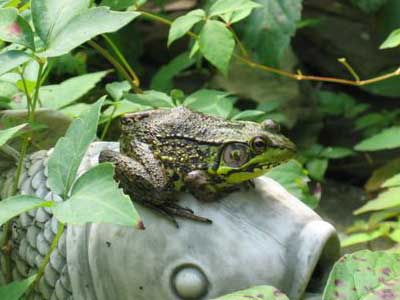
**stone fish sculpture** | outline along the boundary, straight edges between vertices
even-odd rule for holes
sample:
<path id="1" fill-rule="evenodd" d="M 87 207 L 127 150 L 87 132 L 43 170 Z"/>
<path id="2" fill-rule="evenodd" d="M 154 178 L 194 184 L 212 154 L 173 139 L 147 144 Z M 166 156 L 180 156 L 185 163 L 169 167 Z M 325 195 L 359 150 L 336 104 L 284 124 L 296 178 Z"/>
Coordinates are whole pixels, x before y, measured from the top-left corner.
<path id="1" fill-rule="evenodd" d="M 170 222 L 153 211 L 135 204 L 145 223 L 146 230 L 142 231 L 126 227 L 102 224 L 88 224 L 84 226 L 68 226 L 51 258 L 44 275 L 37 287 L 33 299 L 45 299 L 104 300 L 108 299 L 159 300 L 169 299 L 174 300 L 209 299 L 256 285 L 268 284 L 279 288 L 293 300 L 301 299 L 305 292 L 318 292 L 333 263 L 339 256 L 339 243 L 335 229 L 273 180 L 264 177 L 256 180 L 256 189 L 234 193 L 217 202 L 207 203 L 197 201 L 189 194 L 182 195 L 181 204 L 189 206 L 214 221 L 212 225 L 185 220 L 181 222 L 179 230 Z M 57 229 L 57 222 L 46 208 L 40 208 L 15 218 L 12 227 L 12 280 L 20 280 L 34 273 L 48 250 Z M 20 184 L 20 192 L 24 194 L 34 194 L 49 200 L 62 201 L 62 199 L 50 191 L 47 185 L 47 161 L 51 151 L 38 151 L 27 158 Z M 106 149 L 118 151 L 118 143 L 95 142 L 91 145 L 80 167 L 80 174 L 97 164 L 99 153 Z M 6 197 L 10 190 L 14 169 L 0 175 L 1 197 Z M 4 256 L 0 255 L 0 284 L 4 283 Z"/>

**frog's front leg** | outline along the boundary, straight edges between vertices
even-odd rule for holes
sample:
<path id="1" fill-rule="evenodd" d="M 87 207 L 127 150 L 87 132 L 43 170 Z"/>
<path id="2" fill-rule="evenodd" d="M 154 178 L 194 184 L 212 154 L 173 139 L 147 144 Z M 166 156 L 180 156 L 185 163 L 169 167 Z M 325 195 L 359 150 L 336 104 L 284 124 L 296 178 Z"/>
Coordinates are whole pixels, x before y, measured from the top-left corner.
<path id="1" fill-rule="evenodd" d="M 153 168 L 158 164 L 153 163 L 151 173 L 146 169 L 144 165 L 137 160 L 115 151 L 109 150 L 105 150 L 100 153 L 99 162 L 110 162 L 114 164 L 115 168 L 115 176 L 125 193 L 129 195 L 131 199 L 155 210 L 167 217 L 177 226 L 179 226 L 173 216 L 180 216 L 199 221 L 210 223 L 211 221 L 205 218 L 194 215 L 190 209 L 184 208 L 175 203 L 175 191 L 169 186 L 169 182 L 162 169 Z"/>

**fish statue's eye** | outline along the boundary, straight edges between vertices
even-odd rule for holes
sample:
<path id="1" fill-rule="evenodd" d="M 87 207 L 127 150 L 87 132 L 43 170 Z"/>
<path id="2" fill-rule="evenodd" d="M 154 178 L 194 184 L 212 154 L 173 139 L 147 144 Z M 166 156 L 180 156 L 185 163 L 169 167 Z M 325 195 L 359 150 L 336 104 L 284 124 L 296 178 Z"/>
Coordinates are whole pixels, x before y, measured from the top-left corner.
<path id="1" fill-rule="evenodd" d="M 223 159 L 226 164 L 231 167 L 236 168 L 240 167 L 246 163 L 249 159 L 249 150 L 247 146 L 243 144 L 235 143 L 233 143 L 226 146 L 223 153 Z"/>
<path id="2" fill-rule="evenodd" d="M 267 144 L 264 138 L 262 137 L 256 137 L 252 140 L 251 145 L 252 149 L 257 153 L 261 153 L 266 150 Z"/>

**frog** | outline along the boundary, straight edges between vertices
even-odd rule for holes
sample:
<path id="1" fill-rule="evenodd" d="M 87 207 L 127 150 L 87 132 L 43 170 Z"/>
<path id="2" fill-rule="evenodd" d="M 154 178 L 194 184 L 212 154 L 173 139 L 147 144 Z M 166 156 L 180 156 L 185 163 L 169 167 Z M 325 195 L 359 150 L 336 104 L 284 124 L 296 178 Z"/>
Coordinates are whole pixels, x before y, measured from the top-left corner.
<path id="1" fill-rule="evenodd" d="M 187 191 L 200 201 L 215 201 L 243 188 L 249 189 L 254 185 L 252 180 L 276 166 L 285 162 L 292 158 L 296 149 L 294 143 L 280 133 L 280 125 L 269 119 L 260 122 L 228 120 L 223 118 L 194 111 L 184 106 L 165 109 L 156 109 L 125 114 L 121 119 L 120 151 L 104 150 L 100 153 L 99 161 L 112 163 L 115 168 L 115 178 L 124 192 L 130 196 L 132 200 L 157 211 L 169 219 L 179 228 L 176 216 L 212 224 L 210 219 L 197 215 L 189 208 L 178 204 L 178 193 Z"/>

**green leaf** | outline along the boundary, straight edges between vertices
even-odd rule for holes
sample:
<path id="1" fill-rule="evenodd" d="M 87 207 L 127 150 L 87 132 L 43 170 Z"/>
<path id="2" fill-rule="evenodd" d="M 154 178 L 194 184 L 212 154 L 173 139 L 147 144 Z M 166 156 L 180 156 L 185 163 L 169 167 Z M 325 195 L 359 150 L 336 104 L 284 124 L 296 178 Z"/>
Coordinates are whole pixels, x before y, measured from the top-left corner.
<path id="1" fill-rule="evenodd" d="M 102 123 L 109 119 L 108 118 L 112 116 L 113 119 L 125 114 L 135 112 L 142 111 L 147 109 L 151 109 L 151 106 L 146 106 L 134 103 L 130 101 L 126 100 L 123 100 L 115 102 L 110 106 L 103 112 L 101 121 L 99 122 Z M 116 108 L 114 111 L 114 106 L 116 106 Z"/>
<path id="2" fill-rule="evenodd" d="M 256 0 L 262 7 L 255 9 L 246 20 L 242 39 L 245 45 L 249 49 L 254 49 L 256 56 L 261 63 L 269 65 L 277 66 L 283 55 L 289 46 L 291 37 L 295 34 L 297 23 L 301 18 L 302 0 Z"/>
<path id="3" fill-rule="evenodd" d="M 262 286 L 258 286 L 243 290 L 227 295 L 213 299 L 214 300 L 242 300 L 254 299 L 277 300 L 289 300 L 287 296 L 276 288 L 269 286 L 264 285 Z"/>
<path id="4" fill-rule="evenodd" d="M 138 2 L 142 2 L 144 1 L 136 0 L 103 0 L 100 5 L 110 7 L 111 9 L 118 10 L 123 10 L 128 8 L 138 3 Z"/>
<path id="5" fill-rule="evenodd" d="M 295 160 L 290 160 L 289 162 L 278 166 L 274 168 L 265 175 L 275 180 L 281 184 L 287 191 L 299 199 L 312 208 L 315 208 L 318 204 L 318 199 L 311 194 L 308 184 L 310 180 L 307 176 L 300 163 Z"/>
<path id="6" fill-rule="evenodd" d="M 184 52 L 176 57 L 172 60 L 166 65 L 160 68 L 158 72 L 153 76 L 151 83 L 151 89 L 160 91 L 164 92 L 168 92 L 173 89 L 173 78 L 181 72 L 187 68 L 193 65 L 196 61 L 195 59 L 189 57 L 189 52 Z"/>
<path id="7" fill-rule="evenodd" d="M 31 58 L 29 55 L 22 51 L 18 50 L 11 50 L 4 52 L 0 53 L 0 75 L 2 75 L 25 63 L 29 61 Z"/>
<path id="8" fill-rule="evenodd" d="M 371 211 L 376 211 L 395 207 L 400 206 L 400 187 L 395 187 L 387 190 L 379 194 L 378 197 L 370 201 L 366 204 L 360 208 L 353 212 L 355 213 L 356 215 Z"/>
<path id="9" fill-rule="evenodd" d="M 231 120 L 239 120 L 254 121 L 259 120 L 257 119 L 264 116 L 267 114 L 263 111 L 257 110 L 246 110 L 240 112 L 231 118 L 233 119 Z"/>
<path id="10" fill-rule="evenodd" d="M 19 131 L 27 125 L 26 123 L 10 128 L 4 129 L 5 130 L 0 130 L 0 147 L 2 146 L 9 140 Z"/>
<path id="11" fill-rule="evenodd" d="M 104 163 L 96 166 L 88 171 L 80 177 L 79 177 L 72 190 L 70 199 L 57 205 L 53 210 L 55 217 L 62 222 L 70 224 L 82 225 L 86 223 L 108 223 L 120 225 L 142 227 L 142 223 L 138 214 L 133 205 L 132 200 L 119 189 L 117 184 L 114 179 L 114 169 L 111 163 Z"/>
<path id="12" fill-rule="evenodd" d="M 323 294 L 323 300 L 350 299 L 357 300 L 400 299 L 400 255 L 382 251 L 372 252 L 368 250 L 365 250 L 346 255 L 339 260 L 334 266 L 331 272 Z"/>
<path id="13" fill-rule="evenodd" d="M 388 128 L 373 136 L 364 140 L 355 146 L 355 150 L 360 151 L 377 151 L 381 150 L 392 149 L 400 147 L 400 126 L 393 126 L 395 127 Z"/>
<path id="14" fill-rule="evenodd" d="M 361 86 L 361 89 L 373 94 L 377 95 L 386 96 L 384 97 L 398 98 L 400 95 L 400 78 L 397 76 L 388 79 L 363 86 Z M 378 76 L 390 73 L 394 71 L 396 71 L 392 68 L 385 70 L 375 75 Z"/>
<path id="15" fill-rule="evenodd" d="M 320 154 L 320 156 L 325 158 L 332 159 L 338 159 L 354 155 L 354 151 L 350 149 L 342 147 L 325 147 Z"/>
<path id="16" fill-rule="evenodd" d="M 251 1 L 247 1 L 247 3 L 240 8 L 242 9 L 235 11 L 229 12 L 221 15 L 221 17 L 224 21 L 224 22 L 228 24 L 232 24 L 240 21 L 249 16 L 254 8 L 262 7 L 259 4 Z"/>
<path id="17" fill-rule="evenodd" d="M 349 95 L 344 93 L 337 93 L 326 91 L 319 91 L 317 94 L 319 107 L 321 111 L 325 114 L 335 116 L 342 116 L 346 117 L 351 118 L 355 117 L 370 107 L 366 104 L 360 104 L 356 103 L 355 99 Z"/>
<path id="18" fill-rule="evenodd" d="M 382 226 L 382 227 L 376 230 L 370 232 L 360 233 L 353 234 L 342 241 L 341 242 L 341 247 L 347 247 L 352 246 L 357 244 L 369 242 L 377 239 L 383 236 L 387 235 L 388 231 L 387 228 L 386 228 Z"/>
<path id="19" fill-rule="evenodd" d="M 0 9 L 0 40 L 12 43 L 20 44 L 32 49 L 35 48 L 34 44 L 33 33 L 31 28 L 28 22 L 22 17 L 18 14 L 18 10 L 14 8 L 6 8 L 4 9 Z"/>
<path id="20" fill-rule="evenodd" d="M 36 208 L 41 207 L 51 207 L 54 202 L 50 201 L 45 201 L 39 198 L 34 196 L 24 195 L 14 196 L 0 201 L 0 226 L 2 225 L 11 219 L 23 213 Z"/>
<path id="21" fill-rule="evenodd" d="M 179 17 L 173 21 L 173 22 L 170 29 L 168 39 L 168 46 L 170 45 L 176 40 L 180 38 L 186 34 L 195 24 L 199 22 L 203 19 L 205 18 L 205 14 L 204 10 L 200 9 L 196 9 L 183 16 Z"/>
<path id="22" fill-rule="evenodd" d="M 114 101 L 118 101 L 121 100 L 124 94 L 125 93 L 129 92 L 131 88 L 131 86 L 128 81 L 124 81 L 122 82 L 115 82 L 107 84 L 105 88 L 108 93 L 114 100 Z"/>
<path id="23" fill-rule="evenodd" d="M 232 113 L 234 101 L 232 97 L 228 97 L 228 93 L 220 91 L 214 90 L 203 89 L 194 93 L 187 97 L 183 104 L 185 106 L 197 111 L 226 118 Z"/>
<path id="24" fill-rule="evenodd" d="M 316 159 L 312 159 L 306 163 L 306 167 L 309 172 L 310 177 L 314 179 L 319 181 L 323 181 L 325 173 L 327 169 L 328 165 L 328 160 L 326 159 L 322 159 L 314 158 Z"/>
<path id="25" fill-rule="evenodd" d="M 249 0 L 218 0 L 210 7 L 209 11 L 208 16 L 211 17 L 219 15 L 229 14 L 238 11 L 248 10 L 250 8 L 260 7 L 261 5 Z"/>
<path id="26" fill-rule="evenodd" d="M 0 286 L 0 299 L 5 300 L 20 300 L 23 295 L 24 294 L 35 279 L 36 275 L 33 275 L 21 281 L 15 281 L 11 283 L 4 286 Z"/>
<path id="27" fill-rule="evenodd" d="M 234 38 L 232 33 L 228 30 L 222 22 L 212 20 L 208 20 L 203 27 L 200 33 L 199 42 L 200 50 L 206 59 L 219 69 L 225 76 L 227 76 L 229 64 L 234 50 L 235 44 Z"/>
<path id="28" fill-rule="evenodd" d="M 386 0 L 351 0 L 351 1 L 353 4 L 354 5 L 362 10 L 367 13 L 371 14 L 376 12 L 388 1 Z"/>
<path id="29" fill-rule="evenodd" d="M 175 106 L 171 97 L 168 95 L 164 93 L 156 91 L 148 90 L 141 94 L 125 94 L 125 98 L 130 101 L 136 104 L 138 104 L 142 106 L 148 106 L 157 108 L 160 107 L 173 107 Z"/>
<path id="30" fill-rule="evenodd" d="M 96 137 L 97 125 L 102 104 L 105 99 L 101 99 L 94 104 L 93 104 L 87 112 L 79 118 L 73 121 L 67 131 L 64 137 L 59 139 L 49 160 L 48 165 L 48 170 L 49 176 L 48 183 L 51 189 L 58 194 L 66 196 L 68 193 L 75 179 L 78 168 L 85 153 L 89 145 L 94 139 Z"/>
<path id="31" fill-rule="evenodd" d="M 45 57 L 53 57 L 65 54 L 96 36 L 100 34 L 112 32 L 116 31 L 130 22 L 141 14 L 133 11 L 127 12 L 119 12 L 111 11 L 106 7 L 96 7 L 82 12 L 74 17 L 54 36 L 48 40 L 48 46 L 45 52 L 39 54 Z M 82 30 L 83 27 L 86 30 Z"/>
<path id="32" fill-rule="evenodd" d="M 382 187 L 386 188 L 391 187 L 400 186 L 400 174 L 398 174 L 385 181 L 382 185 Z"/>
<path id="33" fill-rule="evenodd" d="M 392 32 L 380 47 L 380 49 L 385 49 L 398 47 L 400 44 L 400 29 L 397 29 Z"/>
<path id="34" fill-rule="evenodd" d="M 75 77 L 68 79 L 60 84 L 55 85 L 43 86 L 40 90 L 39 97 L 41 101 L 43 107 L 57 110 L 70 104 L 76 101 L 83 96 L 92 89 L 94 88 L 97 83 L 101 81 L 108 72 L 109 71 L 99 72 L 91 73 Z"/>

